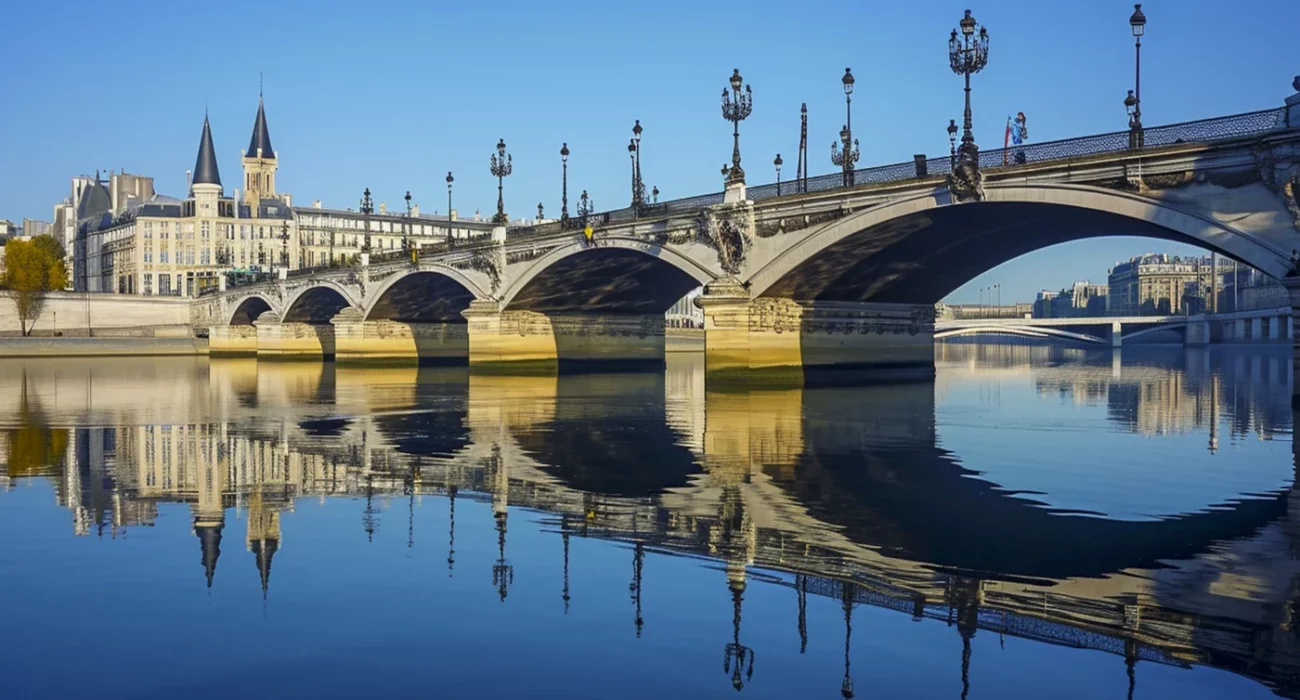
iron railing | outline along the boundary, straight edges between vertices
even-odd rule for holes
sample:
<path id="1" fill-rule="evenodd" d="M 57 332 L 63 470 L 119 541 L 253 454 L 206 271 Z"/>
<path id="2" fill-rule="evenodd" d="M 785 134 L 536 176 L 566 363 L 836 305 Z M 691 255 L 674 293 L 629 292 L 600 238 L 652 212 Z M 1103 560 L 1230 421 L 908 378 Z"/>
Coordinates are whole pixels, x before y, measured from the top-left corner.
<path id="1" fill-rule="evenodd" d="M 1147 128 L 1142 133 L 1143 150 L 1183 144 L 1209 143 L 1260 134 L 1286 127 L 1286 107 Z M 1014 147 L 981 150 L 980 168 L 988 171 L 1034 163 L 1057 161 L 1131 150 L 1130 132 L 1128 130 Z M 695 211 L 723 202 L 724 192 L 707 194 L 597 213 L 587 218 L 592 225 L 600 227 L 642 219 L 652 220 Z M 747 187 L 747 199 L 757 201 L 808 192 L 823 192 L 843 188 L 843 174 L 837 172 L 808 178 Z M 854 187 L 920 179 L 917 160 L 857 169 L 854 175 Z M 581 228 L 580 218 L 574 217 L 566 224 L 559 221 L 509 228 L 508 240 L 521 240 L 558 234 Z M 926 177 L 945 175 L 951 168 L 951 154 L 924 159 Z M 476 248 L 491 237 L 483 236 L 466 241 L 458 239 L 455 250 Z M 440 254 L 449 250 L 444 243 L 420 248 L 420 256 Z M 290 276 L 298 276 L 327 268 L 295 270 Z"/>

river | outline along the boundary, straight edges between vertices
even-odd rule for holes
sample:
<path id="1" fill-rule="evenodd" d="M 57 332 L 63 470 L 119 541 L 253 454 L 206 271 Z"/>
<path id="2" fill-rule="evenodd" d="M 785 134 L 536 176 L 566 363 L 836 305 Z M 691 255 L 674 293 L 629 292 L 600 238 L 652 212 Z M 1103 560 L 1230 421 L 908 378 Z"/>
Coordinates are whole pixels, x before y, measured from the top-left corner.
<path id="1" fill-rule="evenodd" d="M 1300 495 L 1294 494 L 1290 349 L 1145 347 L 1113 353 L 1044 345 L 939 343 L 933 382 L 749 390 L 710 387 L 700 355 L 670 353 L 664 373 L 513 376 L 472 374 L 464 368 L 361 368 L 198 358 L 0 360 L 0 696 L 9 698 L 402 697 L 719 697 L 741 689 L 745 697 L 1182 698 L 1300 696 Z"/>

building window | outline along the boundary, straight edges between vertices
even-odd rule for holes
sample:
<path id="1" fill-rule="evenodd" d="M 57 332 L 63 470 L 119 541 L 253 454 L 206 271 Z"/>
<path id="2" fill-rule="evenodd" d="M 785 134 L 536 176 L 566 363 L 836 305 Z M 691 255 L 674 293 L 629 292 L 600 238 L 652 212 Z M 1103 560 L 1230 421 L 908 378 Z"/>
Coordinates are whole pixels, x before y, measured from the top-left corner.
<path id="1" fill-rule="evenodd" d="M 152 222 L 145 222 L 144 225 L 144 235 L 143 233 L 145 239 L 152 239 L 153 235 Z"/>
<path id="2" fill-rule="evenodd" d="M 210 222 L 205 220 L 201 222 L 201 235 L 202 239 L 206 240 L 210 238 Z"/>
<path id="3" fill-rule="evenodd" d="M 143 253 L 143 261 L 146 263 L 153 263 L 153 258 L 152 251 L 146 248 Z"/>
<path id="4" fill-rule="evenodd" d="M 168 250 L 164 248 L 165 249 L 160 250 L 159 257 L 159 262 L 165 264 L 169 262 L 169 254 Z M 160 287 L 161 289 L 161 282 Z"/>

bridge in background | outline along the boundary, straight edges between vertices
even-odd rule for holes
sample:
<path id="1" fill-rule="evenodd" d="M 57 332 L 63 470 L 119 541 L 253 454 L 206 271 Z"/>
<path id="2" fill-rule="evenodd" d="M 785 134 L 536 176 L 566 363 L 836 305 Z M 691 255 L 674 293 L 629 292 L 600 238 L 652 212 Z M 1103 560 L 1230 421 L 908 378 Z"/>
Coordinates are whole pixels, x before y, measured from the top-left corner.
<path id="1" fill-rule="evenodd" d="M 1186 345 L 1203 345 L 1216 342 L 1290 342 L 1294 341 L 1290 307 L 1272 309 L 1247 310 L 1228 314 L 1114 317 L 1028 318 L 1021 319 L 1001 318 L 945 320 L 935 322 L 935 340 L 984 335 L 1012 336 L 1038 339 L 1056 339 L 1117 347 L 1127 342 L 1149 338 L 1164 331 L 1177 331 Z"/>
<path id="2" fill-rule="evenodd" d="M 1006 164 L 998 151 L 983 152 L 978 188 L 951 187 L 949 156 L 856 171 L 856 185 L 844 188 L 839 175 L 751 188 L 732 182 L 725 192 L 609 212 L 586 219 L 495 231 L 467 247 L 423 249 L 417 259 L 363 255 L 359 267 L 294 271 L 274 280 L 220 291 L 193 302 L 192 323 L 209 330 L 212 353 L 252 353 L 261 357 L 326 356 L 342 361 L 451 360 L 475 365 L 663 361 L 665 310 L 699 285 L 709 372 L 794 371 L 835 367 L 933 368 L 934 303 L 978 274 L 1025 253 L 1064 242 L 1103 235 L 1138 235 L 1192 243 L 1287 280 L 1293 299 L 1300 300 L 1300 278 L 1289 278 L 1292 251 L 1300 246 L 1300 99 L 1298 94 L 1285 107 L 1145 130 L 1144 148 L 1131 149 L 1127 131 L 1024 147 L 1023 162 Z"/>

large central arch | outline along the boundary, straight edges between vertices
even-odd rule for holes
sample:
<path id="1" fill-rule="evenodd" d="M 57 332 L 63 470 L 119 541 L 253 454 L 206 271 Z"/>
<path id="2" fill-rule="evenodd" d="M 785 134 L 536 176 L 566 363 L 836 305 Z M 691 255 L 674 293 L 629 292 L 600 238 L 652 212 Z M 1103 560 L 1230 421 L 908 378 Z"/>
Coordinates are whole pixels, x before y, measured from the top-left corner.
<path id="1" fill-rule="evenodd" d="M 661 314 L 692 289 L 713 280 L 713 276 L 706 267 L 673 249 L 632 238 L 611 236 L 597 239 L 592 243 L 578 241 L 558 248 L 537 259 L 517 276 L 502 293 L 502 308 L 550 313 Z"/>
<path id="2" fill-rule="evenodd" d="M 988 187 L 985 202 L 951 205 L 946 188 L 867 209 L 817 228 L 749 276 L 753 295 L 810 300 L 900 303 L 934 303 L 979 274 L 1026 253 L 1073 240 L 1114 235 L 1146 236 L 1193 244 L 1226 255 L 1277 277 L 1286 273 L 1290 255 L 1258 237 L 1217 220 L 1168 203 L 1135 194 L 1081 185 L 995 185 Z"/>

